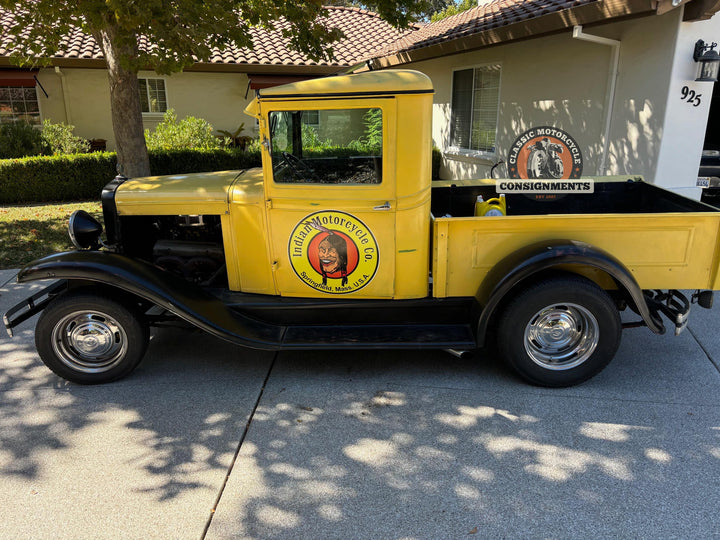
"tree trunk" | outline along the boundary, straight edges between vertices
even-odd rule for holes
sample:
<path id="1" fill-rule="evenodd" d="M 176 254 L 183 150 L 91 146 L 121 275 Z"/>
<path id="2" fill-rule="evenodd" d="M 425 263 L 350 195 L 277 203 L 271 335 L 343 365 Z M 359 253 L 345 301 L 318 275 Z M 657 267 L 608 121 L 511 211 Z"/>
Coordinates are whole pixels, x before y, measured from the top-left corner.
<path id="1" fill-rule="evenodd" d="M 111 26 L 99 32 L 95 36 L 103 51 L 108 67 L 112 120 L 117 149 L 117 158 L 121 173 L 127 177 L 150 176 L 150 169 L 148 155 L 144 135 L 137 71 L 128 70 L 122 67 L 119 61 L 121 54 L 131 58 L 137 56 L 137 45 L 120 50 L 116 41 L 117 29 Z"/>

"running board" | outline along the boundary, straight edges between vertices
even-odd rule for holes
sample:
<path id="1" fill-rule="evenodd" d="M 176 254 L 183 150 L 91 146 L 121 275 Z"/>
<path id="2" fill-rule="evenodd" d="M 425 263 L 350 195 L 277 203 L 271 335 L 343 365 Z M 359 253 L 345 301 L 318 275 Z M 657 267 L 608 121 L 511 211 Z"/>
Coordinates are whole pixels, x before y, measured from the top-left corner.
<path id="1" fill-rule="evenodd" d="M 281 349 L 323 349 L 348 348 L 371 349 L 398 349 L 417 348 L 440 349 L 475 349 L 477 345 L 470 325 L 452 324 L 384 324 L 382 325 L 348 325 L 288 326 L 282 338 Z"/>
<path id="2" fill-rule="evenodd" d="M 241 312 L 204 289 L 147 263 L 118 254 L 96 251 L 77 251 L 57 254 L 35 261 L 21 270 L 18 275 L 19 283 L 50 278 L 73 281 L 94 282 L 129 292 L 222 339 L 250 348 L 263 350 L 300 349 L 401 349 L 405 348 L 466 349 L 477 348 L 472 324 L 457 321 L 464 302 L 439 303 L 450 308 L 440 313 L 444 316 L 455 313 L 450 321 L 437 324 L 428 321 L 425 314 L 421 319 L 401 320 L 405 316 L 412 316 L 413 306 L 418 312 L 425 301 L 411 302 L 398 312 L 393 311 L 394 321 L 380 321 L 377 316 L 372 319 L 375 323 L 365 324 L 356 320 L 345 320 L 337 305 L 328 305 L 336 315 L 331 322 L 326 320 L 312 324 L 291 324 L 300 318 L 302 308 L 311 308 L 316 312 L 322 310 L 323 305 L 316 305 L 307 300 L 281 302 L 300 311 L 285 323 L 265 321 Z M 41 295 L 50 296 L 57 291 L 47 289 L 12 307 L 4 323 L 11 329 L 46 305 Z M 357 303 L 366 307 L 366 314 L 371 315 L 382 312 L 383 302 Z M 254 315 L 261 315 L 264 310 L 258 310 Z M 388 300 L 388 306 L 395 302 L 406 302 Z"/>

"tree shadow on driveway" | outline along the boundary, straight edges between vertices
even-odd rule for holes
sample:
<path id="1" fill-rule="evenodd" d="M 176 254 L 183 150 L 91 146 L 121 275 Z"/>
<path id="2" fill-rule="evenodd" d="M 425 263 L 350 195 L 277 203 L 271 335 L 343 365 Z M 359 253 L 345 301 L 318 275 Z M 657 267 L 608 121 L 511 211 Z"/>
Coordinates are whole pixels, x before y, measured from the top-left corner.
<path id="1" fill-rule="evenodd" d="M 1 536 L 71 536 L 81 530 L 92 536 L 200 536 L 212 515 L 207 537 L 302 538 L 447 538 L 477 533 L 482 536 L 567 537 L 590 534 L 609 536 L 674 536 L 719 534 L 714 511 L 719 504 L 720 418 L 717 372 L 690 336 L 658 337 L 626 334 L 619 356 L 604 373 L 583 386 L 560 390 L 534 388 L 521 383 L 487 357 L 460 360 L 440 351 L 258 353 L 229 345 L 189 328 L 155 331 L 146 359 L 130 377 L 108 385 L 85 387 L 60 381 L 39 362 L 32 344 L 32 330 L 22 330 L 14 340 L 0 339 L 0 467 L 7 517 L 0 526 Z M 235 461 L 235 453 L 256 404 L 250 427 Z"/>
<path id="2" fill-rule="evenodd" d="M 20 331 L 14 340 L 0 339 L 0 479 L 7 498 L 5 510 L 11 518 L 0 524 L 0 536 L 55 535 L 62 531 L 109 532 L 139 536 L 201 535 L 267 373 L 274 355 L 253 353 L 221 342 L 191 329 L 166 329 L 155 333 L 144 362 L 129 378 L 99 386 L 82 386 L 63 381 L 43 366 L 34 350 L 31 330 Z"/>
<path id="3" fill-rule="evenodd" d="M 647 336 L 630 334 L 614 365 L 593 381 L 578 387 L 558 390 L 535 388 L 520 383 L 489 359 L 459 360 L 439 352 L 282 353 L 278 359 L 209 530 L 208 537 L 287 538 L 455 538 L 477 533 L 481 537 L 642 537 L 720 534 L 714 510 L 720 502 L 720 407 L 717 400 L 720 379 L 690 336 L 680 338 Z M 687 380 L 670 389 L 664 382 L 683 372 Z M 711 395 L 685 393 L 691 384 L 698 390 L 713 390 Z"/>

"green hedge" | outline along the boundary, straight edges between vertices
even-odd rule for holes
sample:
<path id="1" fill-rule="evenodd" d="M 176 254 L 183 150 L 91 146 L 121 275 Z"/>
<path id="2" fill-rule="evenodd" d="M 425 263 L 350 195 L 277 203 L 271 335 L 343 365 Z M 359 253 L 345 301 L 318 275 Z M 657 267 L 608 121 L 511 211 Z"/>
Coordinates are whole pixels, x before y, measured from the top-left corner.
<path id="1" fill-rule="evenodd" d="M 153 175 L 162 175 L 186 173 L 231 170 L 252 168 L 261 166 L 261 159 L 259 150 L 244 151 L 237 148 L 227 149 L 185 150 L 155 150 L 149 152 L 151 171 Z"/>
<path id="2" fill-rule="evenodd" d="M 47 156 L 0 160 L 0 204 L 25 204 L 57 201 L 98 200 L 102 189 L 116 174 L 116 153 L 107 152 L 75 155 Z M 258 151 L 247 152 L 237 149 L 213 150 L 179 150 L 153 151 L 149 153 L 151 174 L 158 175 L 242 169 L 260 166 L 260 155 Z"/>

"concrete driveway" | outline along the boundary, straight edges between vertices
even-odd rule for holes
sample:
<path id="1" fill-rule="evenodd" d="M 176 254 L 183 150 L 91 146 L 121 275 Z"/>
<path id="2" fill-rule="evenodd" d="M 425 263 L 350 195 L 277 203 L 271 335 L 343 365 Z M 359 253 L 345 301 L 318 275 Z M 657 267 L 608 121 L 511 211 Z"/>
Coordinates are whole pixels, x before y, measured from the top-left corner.
<path id="1" fill-rule="evenodd" d="M 626 330 L 618 357 L 602 374 L 580 387 L 558 390 L 534 388 L 516 380 L 488 356 L 462 361 L 442 352 L 349 352 L 259 353 L 235 347 L 184 327 L 155 332 L 146 359 L 128 379 L 100 387 L 83 387 L 60 380 L 42 365 L 33 349 L 33 322 L 22 324 L 13 340 L 0 335 L 0 538 L 365 538 L 372 539 L 445 538 L 720 537 L 720 338 L 720 308 L 708 312 L 695 306 L 688 331 L 679 336 L 655 336 L 647 329 Z M 0 313 L 19 300 L 33 287 L 13 285 L 8 271 L 0 274 Z"/>

